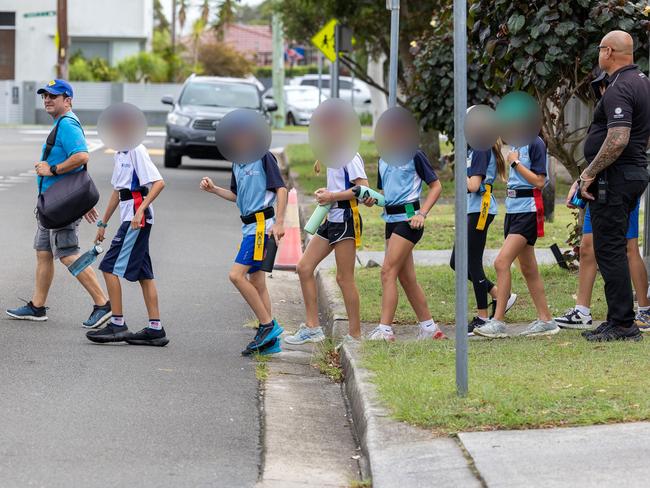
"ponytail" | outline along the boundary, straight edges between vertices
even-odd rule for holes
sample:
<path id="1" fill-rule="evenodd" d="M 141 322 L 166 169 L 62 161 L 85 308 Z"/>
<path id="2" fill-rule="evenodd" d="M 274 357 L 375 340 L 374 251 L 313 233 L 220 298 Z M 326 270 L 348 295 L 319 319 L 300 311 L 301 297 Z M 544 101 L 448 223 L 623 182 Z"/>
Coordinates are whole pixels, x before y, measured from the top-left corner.
<path id="1" fill-rule="evenodd" d="M 318 176 L 321 172 L 321 164 L 319 160 L 316 160 L 313 166 L 314 173 L 315 172 Z"/>
<path id="2" fill-rule="evenodd" d="M 503 143 L 499 137 L 492 148 L 492 152 L 494 153 L 496 159 L 497 169 L 497 174 L 499 178 L 503 181 L 507 181 L 507 167 L 505 159 L 503 155 L 502 149 Z"/>

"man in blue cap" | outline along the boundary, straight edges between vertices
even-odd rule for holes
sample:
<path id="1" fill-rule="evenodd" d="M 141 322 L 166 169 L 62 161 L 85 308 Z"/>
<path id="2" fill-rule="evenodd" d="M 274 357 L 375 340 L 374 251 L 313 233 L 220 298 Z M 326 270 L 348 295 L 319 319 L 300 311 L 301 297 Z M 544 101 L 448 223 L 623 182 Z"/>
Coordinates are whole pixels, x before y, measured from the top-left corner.
<path id="1" fill-rule="evenodd" d="M 89 156 L 84 133 L 78 118 L 72 111 L 73 89 L 66 80 L 56 79 L 49 82 L 36 92 L 42 96 L 45 110 L 54 120 L 53 130 L 57 130 L 54 145 L 45 159 L 35 163 L 39 192 L 45 192 L 56 181 L 82 169 L 88 162 Z M 67 267 L 78 258 L 80 253 L 78 238 L 80 219 L 65 227 L 58 229 L 45 229 L 38 223 L 34 244 L 37 260 L 35 287 L 32 299 L 23 306 L 5 311 L 9 316 L 15 319 L 35 321 L 47 321 L 45 304 L 54 275 L 54 259 L 60 260 Z M 94 305 L 91 315 L 82 325 L 87 328 L 99 327 L 111 317 L 111 308 L 92 268 L 88 267 L 77 278 L 93 299 Z M 97 218 L 97 213 L 94 209 L 86 215 L 86 220 L 92 224 Z M 45 155 L 45 144 L 43 144 L 41 160 Z"/>

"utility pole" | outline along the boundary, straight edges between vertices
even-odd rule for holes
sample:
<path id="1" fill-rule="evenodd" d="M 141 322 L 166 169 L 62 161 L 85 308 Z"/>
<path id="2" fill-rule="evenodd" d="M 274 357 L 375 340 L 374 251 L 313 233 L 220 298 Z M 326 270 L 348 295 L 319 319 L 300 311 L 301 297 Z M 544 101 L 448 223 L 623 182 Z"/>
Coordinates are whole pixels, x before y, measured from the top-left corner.
<path id="1" fill-rule="evenodd" d="M 340 35 L 340 25 L 337 23 L 335 27 L 335 59 L 332 65 L 332 72 L 330 82 L 330 94 L 331 98 L 339 98 L 339 68 L 340 64 L 339 59 Z"/>
<path id="2" fill-rule="evenodd" d="M 274 13 L 272 17 L 272 32 L 273 54 L 272 84 L 273 86 L 273 96 L 278 108 L 273 115 L 273 127 L 277 129 L 285 128 L 284 80 L 285 80 L 284 59 L 283 23 L 279 13 Z"/>
<path id="3" fill-rule="evenodd" d="M 57 35 L 58 39 L 57 48 L 57 78 L 64 79 L 68 79 L 68 69 L 67 54 L 69 41 L 68 36 L 67 2 L 68 0 L 57 0 Z"/>
<path id="4" fill-rule="evenodd" d="M 170 76 L 171 74 L 171 81 L 175 81 L 175 60 L 174 58 L 176 46 L 176 20 L 177 4 L 177 0 L 172 0 L 172 11 L 171 34 L 171 48 L 172 58 Z"/>
<path id="5" fill-rule="evenodd" d="M 455 244 L 455 265 L 456 295 L 455 321 L 456 343 L 456 377 L 457 395 L 464 398 L 468 392 L 468 349 L 467 326 L 467 275 L 468 261 L 467 238 L 467 187 L 466 168 L 467 148 L 464 127 L 467 105 L 467 0 L 454 0 L 453 12 L 454 20 L 453 46 L 454 50 L 454 105 L 455 195 L 455 225 L 456 229 Z"/>
<path id="6" fill-rule="evenodd" d="M 391 12 L 390 50 L 389 79 L 389 95 L 388 104 L 389 108 L 395 107 L 397 104 L 397 89 L 398 67 L 399 26 L 400 4 L 400 0 L 386 0 L 386 6 Z"/>

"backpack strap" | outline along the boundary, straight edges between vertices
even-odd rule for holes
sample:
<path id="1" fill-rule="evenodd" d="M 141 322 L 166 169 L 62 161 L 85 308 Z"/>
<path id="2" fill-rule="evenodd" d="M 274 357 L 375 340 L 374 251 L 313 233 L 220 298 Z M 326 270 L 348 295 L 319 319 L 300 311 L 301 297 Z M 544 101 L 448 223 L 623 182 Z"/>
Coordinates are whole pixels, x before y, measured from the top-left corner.
<path id="1" fill-rule="evenodd" d="M 69 118 L 75 120 L 73 117 L 69 117 L 64 115 L 59 118 L 49 134 L 46 140 L 46 146 L 42 154 L 41 161 L 46 161 L 50 154 L 55 144 L 59 126 L 61 122 L 64 118 Z M 39 194 L 43 193 L 42 192 L 43 177 L 42 175 L 39 184 Z M 84 164 L 84 169 L 87 169 Z M 82 130 L 83 133 L 83 127 Z"/>

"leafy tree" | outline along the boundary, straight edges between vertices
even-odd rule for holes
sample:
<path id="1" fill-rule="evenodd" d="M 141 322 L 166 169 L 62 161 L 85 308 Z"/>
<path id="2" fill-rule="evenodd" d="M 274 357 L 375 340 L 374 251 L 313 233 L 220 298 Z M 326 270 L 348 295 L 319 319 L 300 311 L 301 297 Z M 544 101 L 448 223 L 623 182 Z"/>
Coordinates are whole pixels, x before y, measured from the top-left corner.
<path id="1" fill-rule="evenodd" d="M 242 77 L 251 73 L 253 68 L 252 63 L 232 47 L 216 39 L 214 41 L 202 43 L 198 49 L 198 60 L 203 68 L 203 73 L 207 75 L 218 76 L 223 76 Z"/>
<path id="2" fill-rule="evenodd" d="M 83 57 L 80 51 L 71 56 L 69 67 L 69 77 L 71 81 L 84 81 L 107 82 L 119 80 L 119 72 L 114 68 L 110 67 L 108 63 L 104 58 L 96 57 L 89 60 Z"/>
<path id="3" fill-rule="evenodd" d="M 117 64 L 117 68 L 124 80 L 128 82 L 163 82 L 168 80 L 168 70 L 167 64 L 163 58 L 156 53 L 143 52 L 127 57 Z"/>
<path id="4" fill-rule="evenodd" d="M 157 31 L 169 31 L 171 25 L 165 15 L 163 7 L 160 0 L 154 0 L 154 29 Z"/>

